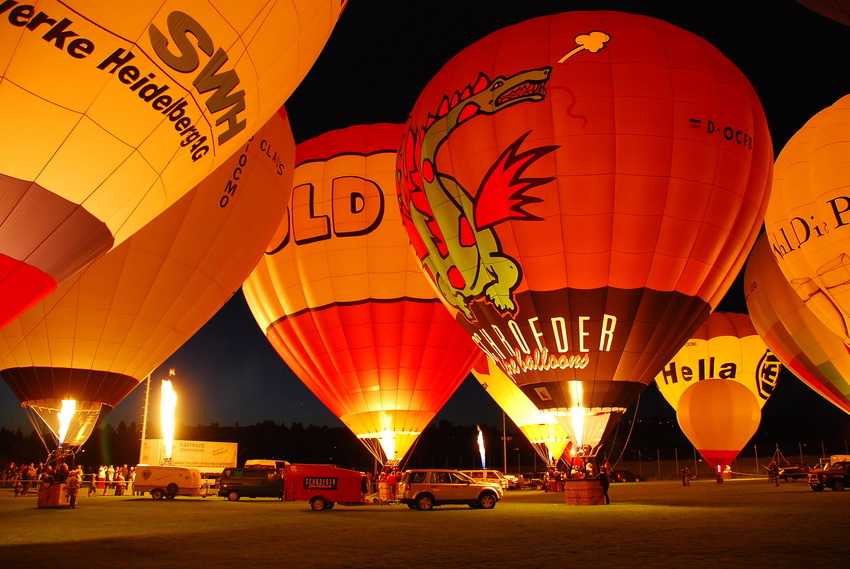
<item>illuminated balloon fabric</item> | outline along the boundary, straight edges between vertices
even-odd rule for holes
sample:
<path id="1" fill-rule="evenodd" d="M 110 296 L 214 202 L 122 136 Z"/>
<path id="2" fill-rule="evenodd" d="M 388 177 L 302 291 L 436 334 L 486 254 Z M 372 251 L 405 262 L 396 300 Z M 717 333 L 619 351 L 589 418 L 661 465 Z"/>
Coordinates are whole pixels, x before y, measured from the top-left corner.
<path id="1" fill-rule="evenodd" d="M 683 30 L 652 18 L 613 12 L 572 12 L 528 21 L 493 33 L 457 55 L 425 86 L 409 118 L 399 162 L 399 192 L 405 223 L 422 264 L 475 340 L 541 409 L 561 413 L 568 432 L 580 445 L 596 446 L 611 414 L 621 413 L 688 339 L 728 289 L 742 265 L 763 217 L 772 163 L 771 141 L 760 102 L 746 78 L 710 44 Z"/>
<path id="2" fill-rule="evenodd" d="M 281 221 L 291 191 L 295 146 L 287 117 L 282 110 L 208 178 L 122 244 L 72 278 L 0 332 L 0 373 L 24 406 L 39 410 L 43 418 L 54 412 L 62 399 L 76 399 L 82 408 L 94 409 L 95 417 L 101 404 L 112 408 L 199 329 L 239 287 L 258 261 Z"/>
<path id="3" fill-rule="evenodd" d="M 236 3 L 219 0 L 146 2 L 137 0 L 122 3 L 43 0 L 28 3 L 0 2 L 0 299 L 0 327 L 83 267 L 131 235 L 219 166 L 276 112 L 310 68 L 327 40 L 345 0 L 244 1 Z"/>
<path id="4" fill-rule="evenodd" d="M 850 218 L 850 193 L 847 188 L 847 180 L 850 175 L 850 96 L 845 96 L 810 119 L 787 143 L 777 158 L 774 173 L 773 191 L 765 219 L 766 232 L 780 269 L 809 308 L 838 336 L 849 344 L 848 319 L 850 312 Z"/>
<path id="5" fill-rule="evenodd" d="M 554 466 L 569 444 L 569 438 L 563 427 L 553 415 L 539 410 L 517 386 L 489 358 L 483 354 L 472 368 L 472 373 L 482 386 L 527 438 L 542 459 L 550 466 Z"/>
<path id="6" fill-rule="evenodd" d="M 756 396 L 742 384 L 736 382 L 717 379 L 710 379 L 694 383 L 685 390 L 680 398 L 677 413 L 677 419 L 681 428 L 690 441 L 708 463 L 720 471 L 727 465 L 731 464 L 742 449 L 757 431 L 762 415 Z"/>
<path id="7" fill-rule="evenodd" d="M 675 356 L 655 378 L 656 385 L 669 404 L 676 409 L 682 393 L 694 382 L 709 379 L 719 379 L 736 381 L 744 385 L 756 396 L 760 409 L 774 391 L 781 368 L 779 361 L 770 351 L 747 314 L 713 312 Z"/>
<path id="8" fill-rule="evenodd" d="M 441 303 L 417 263 L 399 218 L 394 189 L 394 167 L 402 125 L 381 124 L 357 126 L 330 132 L 298 145 L 296 170 L 287 235 L 283 241 L 272 244 L 267 255 L 242 287 L 249 305 L 264 333 L 290 368 L 333 413 L 362 440 L 379 461 L 400 460 L 468 373 L 479 352 Z"/>
<path id="9" fill-rule="evenodd" d="M 850 354 L 846 345 L 823 323 L 809 310 L 782 274 L 772 253 L 766 236 L 762 235 L 753 248 L 746 266 L 745 279 L 746 303 L 754 326 L 777 358 L 803 382 L 846 413 L 850 413 Z"/>
<path id="10" fill-rule="evenodd" d="M 818 13 L 835 21 L 846 25 L 850 25 L 850 1 L 846 0 L 797 0 L 798 3 Z"/>

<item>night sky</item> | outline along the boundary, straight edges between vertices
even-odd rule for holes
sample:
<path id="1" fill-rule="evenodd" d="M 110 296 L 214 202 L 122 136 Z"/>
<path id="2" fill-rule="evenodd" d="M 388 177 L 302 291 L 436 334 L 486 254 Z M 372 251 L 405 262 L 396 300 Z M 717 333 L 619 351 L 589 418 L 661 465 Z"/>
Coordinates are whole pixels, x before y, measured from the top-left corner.
<path id="1" fill-rule="evenodd" d="M 811 11 L 793 0 L 705 0 L 693 3 L 680 0 L 583 1 L 431 0 L 425 1 L 351 0 L 321 57 L 286 105 L 297 143 L 330 130 L 363 123 L 404 122 L 421 89 L 453 55 L 492 31 L 537 16 L 573 10 L 616 10 L 656 17 L 697 34 L 714 45 L 741 69 L 753 84 L 765 108 L 776 154 L 808 118 L 850 92 L 850 28 Z M 265 420 L 286 423 L 298 422 L 337 426 L 342 424 L 295 378 L 265 339 L 239 291 L 205 327 L 153 373 L 152 395 L 158 394 L 159 380 L 167 377 L 169 368 L 176 369 L 175 388 L 179 394 L 178 415 L 184 424 L 250 424 Z M 461 424 L 501 424 L 503 414 L 471 376 L 437 417 Z M 764 408 L 764 414 L 842 414 L 784 371 L 776 392 Z M 28 427 L 28 420 L 4 382 L 0 387 L 0 427 Z M 140 386 L 111 414 L 110 422 L 141 420 L 144 386 Z M 673 414 L 652 385 L 642 395 L 639 415 Z M 746 313 L 740 277 L 718 309 Z"/>

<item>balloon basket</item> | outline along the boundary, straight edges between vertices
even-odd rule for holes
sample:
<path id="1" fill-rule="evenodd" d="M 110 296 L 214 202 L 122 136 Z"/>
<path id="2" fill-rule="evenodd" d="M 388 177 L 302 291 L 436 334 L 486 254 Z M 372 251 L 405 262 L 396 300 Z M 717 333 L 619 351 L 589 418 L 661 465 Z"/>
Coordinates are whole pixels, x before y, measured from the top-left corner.
<path id="1" fill-rule="evenodd" d="M 66 484 L 53 484 L 39 489 L 37 503 L 37 508 L 65 508 L 69 506 Z"/>
<path id="2" fill-rule="evenodd" d="M 567 505 L 604 505 L 606 502 L 602 485 L 600 479 L 570 479 L 565 481 L 564 488 Z"/>

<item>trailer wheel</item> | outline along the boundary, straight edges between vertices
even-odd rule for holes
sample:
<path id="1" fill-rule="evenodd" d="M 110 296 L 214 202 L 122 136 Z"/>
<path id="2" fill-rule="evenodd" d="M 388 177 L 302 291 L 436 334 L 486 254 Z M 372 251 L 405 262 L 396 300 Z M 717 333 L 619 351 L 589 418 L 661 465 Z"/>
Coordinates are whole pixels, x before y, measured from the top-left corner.
<path id="1" fill-rule="evenodd" d="M 166 496 L 168 499 L 172 499 L 179 493 L 179 488 L 177 484 L 173 483 L 169 483 L 166 488 Z"/>
<path id="2" fill-rule="evenodd" d="M 161 489 L 160 488 L 156 488 L 150 491 L 150 493 L 152 499 L 157 500 L 161 500 L 165 496 L 165 492 Z"/>
<path id="3" fill-rule="evenodd" d="M 326 509 L 330 509 L 332 507 L 330 503 L 324 498 L 320 496 L 315 496 L 310 501 L 310 506 L 313 511 L 322 511 Z"/>

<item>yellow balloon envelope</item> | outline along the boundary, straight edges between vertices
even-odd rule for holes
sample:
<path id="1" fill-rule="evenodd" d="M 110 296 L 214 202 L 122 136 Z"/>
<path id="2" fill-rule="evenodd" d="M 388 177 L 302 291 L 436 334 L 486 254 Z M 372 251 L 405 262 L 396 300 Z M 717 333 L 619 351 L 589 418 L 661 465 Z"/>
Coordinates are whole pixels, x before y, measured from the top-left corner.
<path id="1" fill-rule="evenodd" d="M 80 445 L 87 437 L 102 406 L 113 409 L 131 390 L 196 332 L 238 289 L 260 257 L 283 217 L 291 188 L 295 146 L 287 117 L 282 109 L 259 132 L 203 182 L 125 242 L 64 283 L 42 301 L 0 331 L 0 373 L 27 410 L 36 414 L 48 425 L 54 425 L 66 399 L 74 401 L 77 411 L 69 434 L 64 439 L 54 434 L 61 444 Z"/>
<path id="2" fill-rule="evenodd" d="M 276 241 L 243 286 L 247 302 L 264 333 L 286 363 L 313 393 L 358 437 L 380 462 L 401 460 L 431 420 L 465 378 L 479 352 L 439 300 L 417 263 L 400 220 L 394 189 L 394 169 L 401 132 L 401 124 L 359 125 L 326 133 L 298 145 L 294 186 L 284 239 Z"/>
<path id="3" fill-rule="evenodd" d="M 677 419 L 681 428 L 690 441 L 708 463 L 716 468 L 718 473 L 733 462 L 735 458 L 755 433 L 760 423 L 761 413 L 756 396 L 748 389 L 740 383 L 718 379 L 711 379 L 694 383 L 681 394 L 677 411 Z"/>
<path id="4" fill-rule="evenodd" d="M 788 142 L 776 160 L 772 193 L 765 218 L 766 232 L 781 271 L 812 312 L 846 343 L 850 343 L 850 230 L 850 193 L 847 182 L 850 177 L 850 94 L 812 117 Z"/>
<path id="5" fill-rule="evenodd" d="M 472 369 L 472 373 L 482 386 L 527 438 L 541 458 L 550 466 L 555 466 L 570 442 L 569 436 L 556 417 L 545 411 L 539 410 L 514 382 L 489 358 L 482 355 Z"/>
<path id="6" fill-rule="evenodd" d="M 655 378 L 656 384 L 664 397 L 673 408 L 677 409 L 681 395 L 693 383 L 709 379 L 718 379 L 734 381 L 746 386 L 756 397 L 761 409 L 774 391 L 781 368 L 781 363 L 771 352 L 757 331 L 748 315 L 744 314 L 715 312 L 711 314 L 679 352 Z"/>
<path id="7" fill-rule="evenodd" d="M 766 343 L 783 364 L 795 374 L 799 379 L 837 407 L 850 415 L 850 356 L 847 345 L 810 311 L 780 271 L 765 235 L 762 235 L 754 247 L 746 266 L 745 277 L 746 302 L 753 324 Z"/>
<path id="8" fill-rule="evenodd" d="M 191 2 L 187 0 L 104 2 L 41 0 L 32 3 L 0 2 L 0 299 L 0 327 L 69 277 L 138 230 L 223 163 L 276 112 L 311 67 L 325 43 L 343 7 L 344 0 L 294 0 L 275 2 L 260 0 Z"/>

